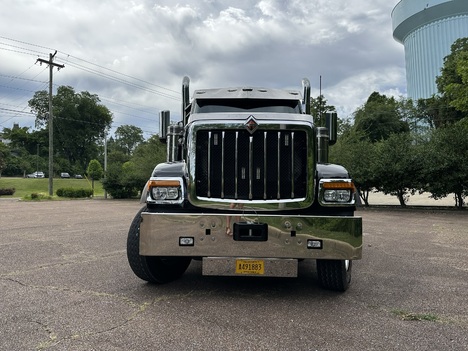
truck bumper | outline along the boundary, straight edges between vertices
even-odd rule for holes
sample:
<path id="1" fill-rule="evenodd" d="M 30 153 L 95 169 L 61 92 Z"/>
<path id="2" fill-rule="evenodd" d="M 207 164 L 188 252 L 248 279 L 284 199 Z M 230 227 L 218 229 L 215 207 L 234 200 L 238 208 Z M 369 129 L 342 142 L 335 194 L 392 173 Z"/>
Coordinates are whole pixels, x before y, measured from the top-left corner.
<path id="1" fill-rule="evenodd" d="M 176 213 L 155 213 L 143 212 L 141 216 L 140 233 L 140 255 L 147 256 L 225 257 L 319 259 L 330 259 L 351 260 L 360 259 L 362 254 L 362 219 L 358 217 L 340 217 L 265 215 L 244 216 L 238 217 L 230 213 L 224 214 Z M 250 229 L 243 230 L 248 235 L 239 235 L 235 232 L 233 237 L 227 234 L 227 227 L 232 232 L 238 231 L 239 225 L 245 225 L 241 228 L 261 228 L 262 236 L 256 239 L 248 236 Z"/>

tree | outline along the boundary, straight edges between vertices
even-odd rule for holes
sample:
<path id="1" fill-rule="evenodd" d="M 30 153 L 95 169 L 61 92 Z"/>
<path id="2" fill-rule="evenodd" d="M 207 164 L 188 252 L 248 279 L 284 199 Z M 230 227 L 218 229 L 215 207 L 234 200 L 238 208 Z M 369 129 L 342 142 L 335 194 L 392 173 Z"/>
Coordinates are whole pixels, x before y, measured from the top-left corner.
<path id="1" fill-rule="evenodd" d="M 353 179 L 363 203 L 367 206 L 370 192 L 377 189 L 396 196 L 400 199 L 400 203 L 404 203 L 403 199 L 408 190 L 405 190 L 406 184 L 401 190 L 398 186 L 398 181 L 408 182 L 400 175 L 395 179 L 386 179 L 390 173 L 405 173 L 401 170 L 407 163 L 401 164 L 406 158 L 405 151 L 399 149 L 401 145 L 394 145 L 393 139 L 397 139 L 400 134 L 409 135 L 410 125 L 408 121 L 412 120 L 415 115 L 413 106 L 410 100 L 389 98 L 374 91 L 369 97 L 365 104 L 354 112 L 355 120 L 354 125 L 346 125 L 343 129 L 337 143 L 331 150 L 331 160 L 345 166 Z M 395 148 L 387 153 L 382 151 L 391 144 Z M 404 146 L 408 147 L 405 135 L 401 141 L 405 142 Z M 385 167 L 388 167 L 388 174 L 385 174 Z M 394 163 L 389 161 L 394 158 Z M 392 140 L 385 144 L 388 139 Z"/>
<path id="2" fill-rule="evenodd" d="M 381 141 L 376 144 L 375 172 L 376 181 L 378 190 L 391 195 L 397 196 L 402 207 L 405 206 L 410 194 L 413 194 L 421 188 L 421 179 L 419 175 L 422 174 L 423 166 L 417 150 L 417 145 L 413 143 L 410 133 L 391 134 L 387 139 Z"/>
<path id="3" fill-rule="evenodd" d="M 322 94 L 316 98 L 311 97 L 310 101 L 311 101 L 311 114 L 313 118 L 314 122 L 315 125 L 319 127 L 325 127 L 325 124 L 324 113 L 329 112 L 336 112 L 336 108 L 332 105 L 327 105 L 327 101 Z"/>
<path id="4" fill-rule="evenodd" d="M 406 117 L 401 114 L 401 105 L 392 97 L 389 98 L 374 91 L 369 97 L 366 103 L 355 111 L 355 130 L 361 132 L 370 139 L 371 142 L 374 142 L 386 139 L 392 134 L 397 133 L 409 132 L 409 124 L 402 119 Z"/>
<path id="5" fill-rule="evenodd" d="M 43 169 L 47 164 L 47 158 L 48 152 L 47 143 L 47 131 L 42 130 L 30 132 L 28 127 L 20 127 L 16 124 L 11 128 L 4 128 L 2 133 L 5 139 L 10 141 L 8 145 L 10 152 L 7 163 L 4 169 L 4 174 L 8 176 L 25 176 L 26 173 Z"/>
<path id="6" fill-rule="evenodd" d="M 15 148 L 24 148 L 28 146 L 30 142 L 30 136 L 28 127 L 20 127 L 16 124 L 11 128 L 4 128 L 2 133 L 5 139 L 8 139 L 10 147 Z"/>
<path id="7" fill-rule="evenodd" d="M 151 175 L 153 169 L 159 163 L 165 162 L 166 158 L 166 146 L 160 142 L 158 136 L 153 136 L 145 142 L 141 143 L 135 150 L 132 156 L 128 160 L 128 156 L 119 151 L 114 151 L 109 156 L 109 165 L 107 174 L 103 184 L 104 189 L 114 198 L 125 198 L 137 195 Z"/>
<path id="8" fill-rule="evenodd" d="M 7 162 L 7 160 L 10 154 L 10 151 L 8 147 L 2 142 L 0 142 L 0 177 L 1 179 L 2 171 L 6 168 Z"/>
<path id="9" fill-rule="evenodd" d="M 92 186 L 93 194 L 94 196 L 94 180 L 96 179 L 100 179 L 103 175 L 104 172 L 102 167 L 98 160 L 92 159 L 89 163 L 87 170 L 88 177 L 91 177 L 92 181 Z"/>
<path id="10" fill-rule="evenodd" d="M 122 150 L 125 154 L 130 155 L 132 154 L 136 147 L 144 141 L 142 129 L 138 127 L 131 125 L 122 125 L 117 128 L 115 132 L 115 140 L 116 146 Z"/>
<path id="11" fill-rule="evenodd" d="M 375 174 L 376 152 L 375 144 L 370 142 L 369 139 L 365 138 L 361 132 L 357 132 L 353 130 L 349 130 L 339 138 L 336 144 L 330 148 L 330 160 L 336 163 L 343 165 L 349 172 L 357 189 L 359 195 L 365 206 L 369 206 L 369 193 L 379 186 Z"/>
<path id="12" fill-rule="evenodd" d="M 133 156 L 129 162 L 128 175 L 130 175 L 132 180 L 137 188 L 140 190 L 144 185 L 150 176 L 155 166 L 158 164 L 166 161 L 166 146 L 160 142 L 158 136 L 153 136 L 144 143 L 139 146 L 135 151 Z"/>
<path id="13" fill-rule="evenodd" d="M 71 165 L 84 170 L 91 159 L 95 159 L 98 155 L 98 141 L 104 137 L 106 129 L 109 128 L 112 122 L 112 114 L 105 106 L 101 104 L 98 96 L 85 91 L 77 94 L 71 86 L 61 86 L 57 89 L 57 93 L 53 98 L 54 134 L 54 150 L 58 157 L 65 158 L 68 162 Z M 36 125 L 40 128 L 46 128 L 48 125 L 48 94 L 43 91 L 37 91 L 28 103 L 31 109 L 36 115 Z"/>
<path id="14" fill-rule="evenodd" d="M 441 71 L 441 75 L 436 78 L 436 82 L 439 94 L 426 99 L 418 99 L 417 106 L 418 115 L 432 128 L 441 128 L 453 124 L 467 116 L 468 110 L 468 38 L 462 38 L 455 41 L 451 48 L 451 53 L 444 58 L 444 63 Z"/>
<path id="15" fill-rule="evenodd" d="M 49 93 L 45 90 L 41 90 L 43 91 L 38 91 L 34 94 L 32 99 L 27 102 L 30 107 L 32 112 L 36 113 L 35 127 L 40 129 L 46 127 L 47 125 L 46 121 L 48 120 L 49 108 Z M 31 106 L 33 102 L 34 106 Z"/>
<path id="16" fill-rule="evenodd" d="M 425 181 L 423 186 L 424 190 L 430 192 L 432 197 L 435 199 L 445 198 L 448 194 L 455 194 L 455 206 L 461 209 L 464 203 L 464 199 L 468 194 L 468 137 L 468 117 L 451 125 L 433 131 L 431 138 L 425 146 L 422 157 L 425 166 L 423 172 Z"/>
<path id="17" fill-rule="evenodd" d="M 409 129 L 411 133 L 418 134 L 424 134 L 428 130 L 430 126 L 426 121 L 424 116 L 421 115 L 416 103 L 411 99 L 400 97 L 397 101 L 398 116 L 400 116 L 400 120 L 408 124 Z"/>
<path id="18" fill-rule="evenodd" d="M 444 96 L 435 95 L 430 98 L 426 99 L 419 99 L 417 102 L 417 113 L 425 123 L 426 123 L 432 128 L 440 128 L 454 123 L 462 118 L 463 118 L 463 114 L 450 105 L 448 99 Z"/>
<path id="19" fill-rule="evenodd" d="M 436 78 L 436 82 L 439 93 L 446 97 L 449 105 L 457 110 L 466 114 L 468 111 L 468 38 L 460 38 L 453 43 L 451 47 L 451 53 L 444 58 L 444 63 L 441 71 L 441 75 Z"/>
<path id="20" fill-rule="evenodd" d="M 138 194 L 138 190 L 134 186 L 130 185 L 124 177 L 124 166 L 126 163 L 122 164 L 118 163 L 113 163 L 108 165 L 106 177 L 103 181 L 103 188 L 115 199 L 130 198 L 135 196 Z"/>

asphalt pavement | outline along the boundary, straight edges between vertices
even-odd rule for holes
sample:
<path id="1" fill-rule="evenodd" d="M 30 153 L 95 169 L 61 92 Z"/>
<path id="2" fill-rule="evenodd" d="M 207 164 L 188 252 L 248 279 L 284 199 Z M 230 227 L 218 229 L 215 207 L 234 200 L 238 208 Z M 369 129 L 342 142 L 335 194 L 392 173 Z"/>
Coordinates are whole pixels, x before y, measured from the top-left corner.
<path id="1" fill-rule="evenodd" d="M 128 226 L 141 205 L 137 201 L 93 200 L 27 202 L 4 198 L 0 202 L 0 312 L 2 325 L 0 329 L 0 350 L 9 350 L 279 350 L 468 350 L 468 214 L 466 210 L 377 208 L 359 209 L 356 214 L 363 217 L 364 235 L 363 259 L 354 262 L 352 284 L 346 293 L 338 293 L 322 290 L 318 285 L 314 261 L 300 262 L 298 278 L 203 277 L 200 261 L 193 261 L 182 279 L 165 285 L 150 285 L 137 278 L 128 266 L 125 249 Z"/>

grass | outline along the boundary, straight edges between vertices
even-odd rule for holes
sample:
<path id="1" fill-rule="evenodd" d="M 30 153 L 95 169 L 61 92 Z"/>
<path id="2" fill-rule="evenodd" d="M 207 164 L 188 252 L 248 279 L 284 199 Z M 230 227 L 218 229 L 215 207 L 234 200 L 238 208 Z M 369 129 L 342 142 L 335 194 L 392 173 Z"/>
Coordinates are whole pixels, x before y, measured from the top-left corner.
<path id="1" fill-rule="evenodd" d="M 439 319 L 436 315 L 430 314 L 419 314 L 401 310 L 393 310 L 392 313 L 397 316 L 402 320 L 407 321 L 430 321 L 434 322 L 439 320 Z"/>
<path id="2" fill-rule="evenodd" d="M 42 194 L 41 198 L 48 198 L 48 186 L 49 178 L 31 178 L 9 177 L 0 177 L 0 188 L 15 188 L 15 193 L 10 196 L 0 196 L 3 198 L 30 198 L 33 193 L 38 194 Z M 56 198 L 56 191 L 60 188 L 81 188 L 88 189 L 92 188 L 92 181 L 85 178 L 81 179 L 75 179 L 71 178 L 69 179 L 53 178 L 53 187 L 54 193 L 53 198 Z M 94 181 L 94 196 L 104 196 L 104 191 L 100 181 Z"/>

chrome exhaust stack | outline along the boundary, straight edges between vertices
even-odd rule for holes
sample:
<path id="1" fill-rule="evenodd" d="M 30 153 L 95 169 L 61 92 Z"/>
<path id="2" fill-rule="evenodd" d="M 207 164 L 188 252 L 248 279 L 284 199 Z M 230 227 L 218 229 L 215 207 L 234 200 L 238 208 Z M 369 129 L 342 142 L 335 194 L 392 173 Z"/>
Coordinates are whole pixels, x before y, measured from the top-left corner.
<path id="1" fill-rule="evenodd" d="M 307 78 L 303 78 L 302 80 L 303 94 L 303 99 L 302 103 L 304 107 L 304 113 L 308 115 L 310 115 L 311 111 L 311 103 L 310 99 L 311 93 L 310 86 L 310 82 Z"/>
<path id="2" fill-rule="evenodd" d="M 189 108 L 190 102 L 190 79 L 188 76 L 184 76 L 182 83 L 182 109 L 181 114 L 184 127 L 187 123 L 187 118 L 189 114 L 189 111 L 187 111 L 188 106 Z"/>
<path id="3" fill-rule="evenodd" d="M 326 121 L 326 127 L 317 127 L 317 163 L 329 163 L 329 146 L 335 144 L 337 140 L 337 114 L 328 112 L 325 113 Z"/>

